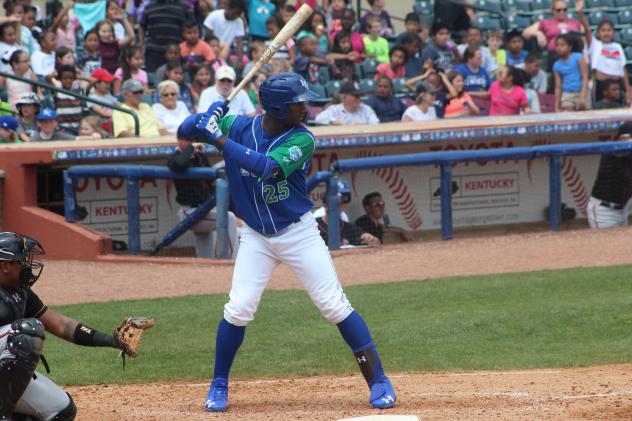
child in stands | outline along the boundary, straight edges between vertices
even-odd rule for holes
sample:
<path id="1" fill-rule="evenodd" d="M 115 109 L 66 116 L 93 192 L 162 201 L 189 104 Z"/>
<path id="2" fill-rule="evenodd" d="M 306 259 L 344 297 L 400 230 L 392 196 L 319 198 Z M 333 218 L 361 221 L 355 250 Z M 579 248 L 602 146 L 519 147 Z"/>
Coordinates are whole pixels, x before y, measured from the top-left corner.
<path id="1" fill-rule="evenodd" d="M 590 99 L 587 94 L 589 74 L 587 61 L 581 52 L 573 52 L 574 45 L 576 40 L 574 36 L 570 34 L 563 34 L 556 37 L 556 51 L 559 58 L 555 62 L 553 66 L 553 72 L 555 83 L 555 112 L 590 109 Z"/>
<path id="2" fill-rule="evenodd" d="M 148 85 L 148 76 L 145 70 L 142 69 L 144 62 L 144 57 L 143 50 L 139 47 L 126 47 L 123 51 L 121 59 L 121 67 L 118 68 L 114 74 L 116 79 L 114 83 L 114 95 L 119 95 L 123 81 L 130 79 L 138 80 L 145 87 L 145 92 L 149 92 Z"/>

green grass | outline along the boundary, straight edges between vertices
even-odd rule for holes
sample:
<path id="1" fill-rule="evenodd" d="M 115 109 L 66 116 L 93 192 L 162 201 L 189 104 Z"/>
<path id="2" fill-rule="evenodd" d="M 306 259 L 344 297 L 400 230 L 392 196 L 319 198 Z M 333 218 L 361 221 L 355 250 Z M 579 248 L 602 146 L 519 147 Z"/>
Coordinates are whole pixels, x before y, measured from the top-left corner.
<path id="1" fill-rule="evenodd" d="M 608 267 L 450 278 L 420 282 L 411 281 L 345 288 L 354 306 L 368 321 L 387 371 L 482 370 L 582 366 L 632 361 L 632 299 L 630 293 L 632 266 Z M 113 302 L 54 307 L 59 311 L 103 331 L 109 331 L 126 315 L 153 315 L 158 324 L 144 336 L 139 359 L 128 363 L 123 372 L 115 350 L 87 348 L 66 343 L 49 335 L 44 353 L 51 366 L 53 379 L 64 384 L 121 383 L 163 380 L 202 380 L 210 377 L 215 332 L 227 296 L 223 294 L 139 301 Z M 237 357 L 232 374 L 240 377 L 263 376 L 299 376 L 356 372 L 355 362 L 336 328 L 324 320 L 303 291 L 267 291 L 264 295 L 255 321 L 249 325 L 244 343 Z"/>

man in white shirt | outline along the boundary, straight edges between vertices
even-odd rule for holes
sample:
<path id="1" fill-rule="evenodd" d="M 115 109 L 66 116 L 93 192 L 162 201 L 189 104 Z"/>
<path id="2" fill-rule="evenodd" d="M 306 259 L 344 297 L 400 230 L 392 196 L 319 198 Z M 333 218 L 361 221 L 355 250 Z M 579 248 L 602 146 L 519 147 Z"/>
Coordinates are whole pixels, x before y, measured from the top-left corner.
<path id="1" fill-rule="evenodd" d="M 330 106 L 318 114 L 315 119 L 316 124 L 323 125 L 342 125 L 365 124 L 378 124 L 379 120 L 373 109 L 361 101 L 362 93 L 357 82 L 345 82 L 340 91 L 342 98 L 342 103 Z"/>
<path id="2" fill-rule="evenodd" d="M 209 34 L 214 35 L 220 40 L 220 55 L 222 59 L 226 60 L 229 54 L 231 45 L 235 42 L 235 51 L 239 52 L 236 59 L 240 60 L 243 46 L 243 38 L 245 35 L 244 23 L 240 17 L 246 10 L 246 4 L 244 0 L 229 0 L 226 8 L 222 9 L 216 10 L 208 14 L 203 23 Z"/>
<path id="3" fill-rule="evenodd" d="M 486 70 L 489 75 L 493 75 L 497 70 L 497 65 L 488 48 L 482 44 L 482 37 L 480 28 L 472 27 L 468 29 L 465 44 L 459 44 L 457 47 L 460 55 L 462 56 L 469 45 L 476 49 L 480 48 L 482 53 L 482 67 Z"/>
<path id="4" fill-rule="evenodd" d="M 224 101 L 231 93 L 234 88 L 234 83 L 236 79 L 236 74 L 233 68 L 225 65 L 218 68 L 215 74 L 215 85 L 205 89 L 201 94 L 198 106 L 199 112 L 205 112 L 214 101 Z M 257 113 L 245 90 L 241 90 L 230 103 L 227 115 L 241 115 L 252 116 Z"/>

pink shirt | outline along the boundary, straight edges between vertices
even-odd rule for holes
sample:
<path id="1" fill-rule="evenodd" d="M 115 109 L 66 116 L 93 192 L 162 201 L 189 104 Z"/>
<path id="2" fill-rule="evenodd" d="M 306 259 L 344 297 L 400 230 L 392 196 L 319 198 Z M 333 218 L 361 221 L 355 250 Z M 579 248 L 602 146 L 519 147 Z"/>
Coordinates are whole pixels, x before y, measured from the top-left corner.
<path id="1" fill-rule="evenodd" d="M 394 72 L 390 64 L 391 63 L 382 63 L 377 66 L 375 77 L 376 81 L 380 76 L 385 76 L 393 80 L 397 79 L 405 76 L 405 66 L 400 66 L 396 73 Z"/>
<path id="2" fill-rule="evenodd" d="M 507 92 L 503 90 L 498 81 L 492 83 L 489 91 L 490 99 L 490 108 L 489 115 L 519 115 L 522 107 L 528 106 L 528 101 L 525 90 L 519 86 L 514 86 L 512 90 Z"/>
<path id="3" fill-rule="evenodd" d="M 581 29 L 581 25 L 579 21 L 575 19 L 567 19 L 563 21 L 559 21 L 554 19 L 545 19 L 540 21 L 538 29 L 543 32 L 547 40 L 547 50 L 555 53 L 556 39 L 558 35 L 570 32 L 583 32 Z"/>
<path id="4" fill-rule="evenodd" d="M 140 82 L 144 85 L 148 85 L 148 77 L 147 73 L 143 70 L 142 69 L 137 72 L 131 74 L 131 78 Z M 114 77 L 119 80 L 123 81 L 123 77 L 124 73 L 122 68 L 118 68 L 114 73 Z"/>
<path id="5" fill-rule="evenodd" d="M 360 33 L 356 32 L 352 32 L 350 37 L 352 46 L 352 50 L 360 54 L 364 54 L 365 50 L 365 46 L 364 44 L 363 37 Z M 338 32 L 334 31 L 331 36 L 332 41 L 334 39 Z M 357 61 L 359 64 L 363 61 L 360 57 Z"/>

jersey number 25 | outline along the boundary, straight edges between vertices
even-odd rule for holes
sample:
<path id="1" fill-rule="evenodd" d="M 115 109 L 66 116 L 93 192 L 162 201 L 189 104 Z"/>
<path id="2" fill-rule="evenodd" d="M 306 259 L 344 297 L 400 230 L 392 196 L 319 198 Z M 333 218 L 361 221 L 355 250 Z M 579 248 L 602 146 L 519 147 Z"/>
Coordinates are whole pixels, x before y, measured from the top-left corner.
<path id="1" fill-rule="evenodd" d="M 265 202 L 269 204 L 284 200 L 288 198 L 290 193 L 289 189 L 287 186 L 287 179 L 276 183 L 276 187 L 274 184 L 267 184 L 263 186 L 263 191 L 265 198 Z"/>

